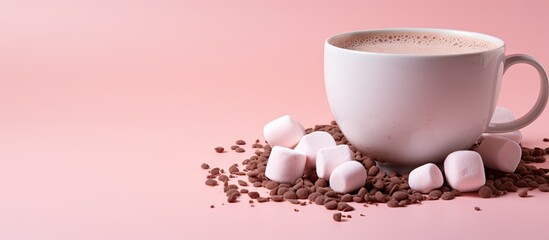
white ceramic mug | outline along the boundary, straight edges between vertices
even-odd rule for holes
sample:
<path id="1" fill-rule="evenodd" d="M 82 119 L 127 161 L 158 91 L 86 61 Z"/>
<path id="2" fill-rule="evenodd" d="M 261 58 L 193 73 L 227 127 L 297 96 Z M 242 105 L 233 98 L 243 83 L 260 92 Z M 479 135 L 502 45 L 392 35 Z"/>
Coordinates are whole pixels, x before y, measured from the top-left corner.
<path id="1" fill-rule="evenodd" d="M 399 168 L 411 168 L 428 162 L 439 163 L 451 152 L 470 148 L 484 132 L 496 133 L 513 131 L 524 127 L 534 121 L 544 110 L 548 97 L 548 79 L 543 67 L 532 57 L 525 55 L 513 55 L 505 56 L 505 45 L 503 41 L 495 37 L 479 33 L 454 30 L 410 28 L 412 29 L 387 29 L 351 32 L 336 35 L 326 40 L 324 56 L 324 70 L 326 91 L 331 110 L 335 119 L 348 141 L 365 154 L 377 160 L 383 166 Z M 335 46 L 333 42 L 358 35 L 377 33 L 385 33 L 398 32 L 449 34 L 492 42 L 496 47 L 469 53 L 424 55 L 380 53 L 352 50 Z M 512 122 L 490 124 L 490 120 L 496 105 L 504 72 L 511 66 L 518 63 L 525 63 L 534 67 L 540 74 L 540 91 L 536 102 L 528 113 Z"/>

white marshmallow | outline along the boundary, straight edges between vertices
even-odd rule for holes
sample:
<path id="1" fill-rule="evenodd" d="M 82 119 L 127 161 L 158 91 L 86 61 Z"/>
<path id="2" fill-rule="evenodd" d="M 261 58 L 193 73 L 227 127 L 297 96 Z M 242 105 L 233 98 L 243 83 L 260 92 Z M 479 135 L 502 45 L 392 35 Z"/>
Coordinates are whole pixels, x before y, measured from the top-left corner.
<path id="1" fill-rule="evenodd" d="M 350 150 L 349 146 L 344 144 L 345 145 L 339 145 L 332 147 L 324 148 L 319 150 L 316 157 L 316 168 L 317 176 L 324 179 L 329 180 L 331 174 L 335 168 L 341 164 L 352 160 L 351 150 Z"/>
<path id="2" fill-rule="evenodd" d="M 509 122 L 515 120 L 515 116 L 513 114 L 509 109 L 502 107 L 496 107 L 496 108 L 493 114 L 490 122 L 493 123 L 502 123 Z M 485 133 L 481 136 L 483 137 L 494 136 L 498 136 L 507 138 L 513 141 L 519 145 L 522 139 L 522 134 L 519 129 L 515 131 L 503 133 Z"/>
<path id="3" fill-rule="evenodd" d="M 267 164 L 265 172 L 265 176 L 274 181 L 284 183 L 294 183 L 298 178 L 303 176 L 306 160 L 306 156 L 303 154 L 294 150 L 284 147 L 276 146 L 272 148 Z"/>
<path id="4" fill-rule="evenodd" d="M 508 109 L 504 107 L 501 107 L 497 106 L 493 114 L 490 122 L 493 123 L 502 123 L 509 122 L 515 120 L 515 118 L 512 112 Z"/>
<path id="5" fill-rule="evenodd" d="M 416 168 L 409 173 L 408 182 L 410 188 L 419 191 L 423 193 L 428 193 L 432 190 L 438 188 L 442 186 L 444 182 L 444 178 L 442 173 L 440 169 L 436 165 L 432 163 L 428 163 Z"/>
<path id="6" fill-rule="evenodd" d="M 316 165 L 316 157 L 319 150 L 323 148 L 331 147 L 336 146 L 336 143 L 332 136 L 328 133 L 323 131 L 316 131 L 303 136 L 295 148 L 295 150 L 300 152 L 306 155 L 307 157 L 306 169 L 313 169 Z"/>
<path id="7" fill-rule="evenodd" d="M 484 168 L 481 156 L 477 152 L 466 150 L 462 150 L 460 151 L 456 151 L 448 155 L 444 162 L 444 172 L 448 185 L 454 189 L 463 192 L 476 191 L 486 183 Z"/>
<path id="8" fill-rule="evenodd" d="M 481 156 L 485 167 L 504 172 L 509 173 L 513 173 L 516 169 L 521 159 L 522 150 L 520 146 L 516 143 L 506 138 L 501 137 L 497 136 L 490 136 L 485 138 L 484 138 L 479 146 L 476 150 Z"/>
<path id="9" fill-rule="evenodd" d="M 342 193 L 346 193 L 357 190 L 361 187 L 363 187 L 367 178 L 367 173 L 365 167 L 360 163 L 356 161 L 350 161 L 342 164 L 335 168 L 330 177 L 329 184 L 332 189 L 336 192 Z"/>
<path id="10" fill-rule="evenodd" d="M 482 134 L 482 137 L 485 138 L 490 136 L 494 136 L 503 137 L 508 139 L 518 144 L 520 144 L 520 143 L 522 139 L 522 134 L 520 130 L 510 132 L 502 133 L 493 134 L 495 133 L 486 133 Z"/>
<path id="11" fill-rule="evenodd" d="M 283 116 L 273 120 L 265 125 L 263 130 L 263 134 L 266 141 L 272 146 L 280 146 L 288 148 L 292 148 L 296 146 L 296 145 L 304 135 L 304 130 L 301 124 L 288 115 Z"/>

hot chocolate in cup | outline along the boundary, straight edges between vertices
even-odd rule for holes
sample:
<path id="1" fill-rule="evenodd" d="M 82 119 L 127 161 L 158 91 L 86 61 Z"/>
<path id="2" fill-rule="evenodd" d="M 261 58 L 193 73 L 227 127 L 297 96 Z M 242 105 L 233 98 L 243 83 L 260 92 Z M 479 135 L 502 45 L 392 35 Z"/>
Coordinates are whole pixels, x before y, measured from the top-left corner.
<path id="1" fill-rule="evenodd" d="M 547 103 L 549 88 L 546 73 L 541 65 L 532 57 L 525 55 L 505 55 L 505 44 L 501 39 L 485 34 L 454 30 L 415 28 L 359 31 L 335 35 L 325 41 L 324 68 L 326 93 L 332 113 L 341 130 L 350 143 L 363 153 L 377 160 L 380 165 L 396 169 L 410 169 L 426 163 L 440 163 L 453 151 L 470 149 L 484 132 L 508 132 L 522 128 L 534 121 L 543 111 Z M 515 63 L 525 63 L 534 67 L 540 74 L 540 91 L 536 102 L 530 111 L 520 118 L 508 123 L 489 123 L 497 102 L 503 73 Z"/>

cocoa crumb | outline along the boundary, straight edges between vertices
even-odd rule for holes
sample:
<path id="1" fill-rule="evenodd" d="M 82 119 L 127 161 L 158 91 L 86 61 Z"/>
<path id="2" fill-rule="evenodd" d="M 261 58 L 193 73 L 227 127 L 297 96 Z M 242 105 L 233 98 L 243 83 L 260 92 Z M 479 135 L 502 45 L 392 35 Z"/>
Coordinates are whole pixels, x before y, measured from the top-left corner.
<path id="1" fill-rule="evenodd" d="M 477 211 L 482 211 L 482 209 L 480 207 L 476 206 L 473 208 Z"/>
<path id="2" fill-rule="evenodd" d="M 340 213 L 334 213 L 333 216 L 333 220 L 337 222 L 341 222 L 342 218 L 342 214 Z"/>
<path id="3" fill-rule="evenodd" d="M 224 148 L 220 146 L 216 147 L 213 149 L 218 153 L 223 153 L 224 152 Z"/>
<path id="4" fill-rule="evenodd" d="M 524 198 L 528 196 L 528 192 L 527 189 L 520 189 L 518 192 L 519 197 L 520 197 Z"/>
<path id="5" fill-rule="evenodd" d="M 206 169 L 205 170 L 210 168 L 211 167 L 207 164 L 206 163 L 202 163 L 201 166 L 202 169 Z"/>
<path id="6" fill-rule="evenodd" d="M 246 152 L 245 151 L 245 149 L 238 147 L 240 148 L 236 148 L 235 151 L 235 152 L 240 153 Z"/>

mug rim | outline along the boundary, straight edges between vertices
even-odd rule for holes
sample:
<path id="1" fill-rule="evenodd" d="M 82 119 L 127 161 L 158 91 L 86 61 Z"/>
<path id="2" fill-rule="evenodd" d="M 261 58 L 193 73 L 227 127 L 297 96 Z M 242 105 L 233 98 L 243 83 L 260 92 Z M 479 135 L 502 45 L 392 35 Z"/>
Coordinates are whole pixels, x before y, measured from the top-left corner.
<path id="1" fill-rule="evenodd" d="M 438 57 L 459 56 L 476 55 L 500 50 L 501 49 L 505 50 L 505 42 L 501 39 L 497 37 L 482 33 L 469 31 L 449 29 L 433 28 L 380 28 L 378 29 L 373 29 L 352 31 L 340 33 L 331 36 L 325 40 L 325 45 L 328 46 L 346 51 L 368 55 L 390 56 L 409 57 Z M 496 45 L 497 46 L 493 48 L 480 50 L 472 52 L 443 54 L 429 54 L 389 53 L 373 52 L 354 50 L 337 46 L 331 43 L 334 39 L 356 35 L 376 33 L 386 33 L 388 32 L 406 32 L 415 33 L 420 32 L 437 33 L 461 36 L 487 41 Z"/>

